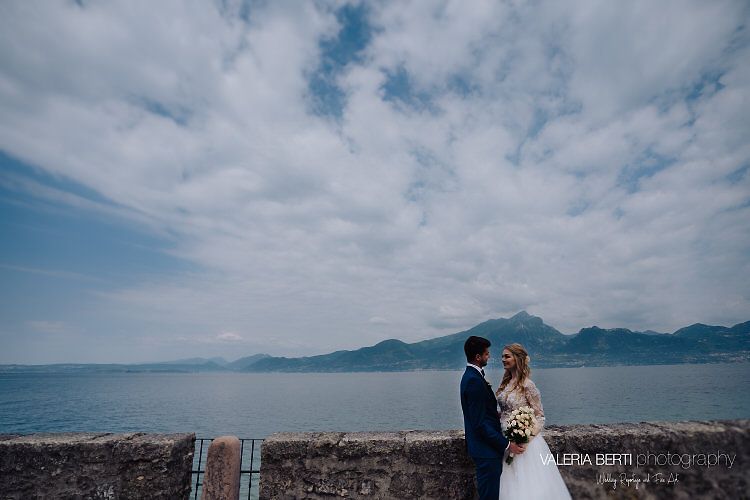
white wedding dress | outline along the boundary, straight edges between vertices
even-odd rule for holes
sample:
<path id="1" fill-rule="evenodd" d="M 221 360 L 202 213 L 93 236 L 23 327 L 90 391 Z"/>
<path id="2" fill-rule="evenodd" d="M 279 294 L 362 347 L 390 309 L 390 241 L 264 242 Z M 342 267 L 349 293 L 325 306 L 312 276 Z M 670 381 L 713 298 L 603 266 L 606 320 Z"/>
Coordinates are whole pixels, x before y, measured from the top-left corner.
<path id="1" fill-rule="evenodd" d="M 522 406 L 529 406 L 534 409 L 537 423 L 530 441 L 527 445 L 524 453 L 515 456 L 511 464 L 503 463 L 499 495 L 500 500 L 525 500 L 538 499 L 542 500 L 561 499 L 570 499 L 571 497 L 558 469 L 553 460 L 549 460 L 546 465 L 544 460 L 551 452 L 541 433 L 545 422 L 544 414 L 539 391 L 531 380 L 527 379 L 524 385 L 526 390 L 522 391 L 512 386 L 513 382 L 509 383 L 497 397 L 501 413 L 500 417 L 503 430 L 507 429 L 505 419 L 514 410 Z"/>

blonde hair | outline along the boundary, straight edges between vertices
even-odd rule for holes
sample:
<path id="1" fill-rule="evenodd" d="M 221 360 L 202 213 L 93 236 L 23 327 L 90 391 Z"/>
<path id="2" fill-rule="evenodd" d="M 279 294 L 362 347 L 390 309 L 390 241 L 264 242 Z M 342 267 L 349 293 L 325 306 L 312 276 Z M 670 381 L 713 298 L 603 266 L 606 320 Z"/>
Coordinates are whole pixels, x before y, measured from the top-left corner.
<path id="1" fill-rule="evenodd" d="M 525 382 L 530 376 L 531 370 L 529 366 L 531 360 L 525 348 L 520 343 L 513 343 L 503 347 L 503 351 L 508 350 L 515 360 L 515 369 L 517 374 L 517 378 L 514 389 L 518 388 L 525 394 Z M 512 376 L 510 369 L 506 369 L 503 375 L 502 381 L 497 390 L 497 395 L 510 383 Z"/>

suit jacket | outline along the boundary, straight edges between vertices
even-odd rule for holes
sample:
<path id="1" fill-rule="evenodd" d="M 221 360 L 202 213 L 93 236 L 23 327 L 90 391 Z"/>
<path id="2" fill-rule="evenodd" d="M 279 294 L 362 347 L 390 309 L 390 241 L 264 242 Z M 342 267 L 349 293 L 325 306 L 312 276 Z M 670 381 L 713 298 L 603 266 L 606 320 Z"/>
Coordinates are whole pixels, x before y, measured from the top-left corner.
<path id="1" fill-rule="evenodd" d="M 461 404 L 464 418 L 465 437 L 469 455 L 473 458 L 502 458 L 505 450 L 509 443 L 508 439 L 503 435 L 497 409 L 497 401 L 491 386 L 474 367 L 467 366 L 460 385 Z"/>

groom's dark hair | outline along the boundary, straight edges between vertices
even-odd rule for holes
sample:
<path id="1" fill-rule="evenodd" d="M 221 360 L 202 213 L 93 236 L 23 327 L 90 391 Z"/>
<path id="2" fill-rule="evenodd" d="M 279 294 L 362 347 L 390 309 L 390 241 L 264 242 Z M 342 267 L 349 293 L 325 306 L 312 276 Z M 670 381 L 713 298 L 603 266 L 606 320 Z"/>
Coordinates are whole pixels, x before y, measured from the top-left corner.
<path id="1" fill-rule="evenodd" d="M 467 362 L 473 363 L 477 355 L 482 355 L 485 349 L 489 348 L 491 345 L 490 341 L 482 337 L 474 336 L 470 336 L 466 341 L 464 345 L 464 350 L 467 358 Z"/>

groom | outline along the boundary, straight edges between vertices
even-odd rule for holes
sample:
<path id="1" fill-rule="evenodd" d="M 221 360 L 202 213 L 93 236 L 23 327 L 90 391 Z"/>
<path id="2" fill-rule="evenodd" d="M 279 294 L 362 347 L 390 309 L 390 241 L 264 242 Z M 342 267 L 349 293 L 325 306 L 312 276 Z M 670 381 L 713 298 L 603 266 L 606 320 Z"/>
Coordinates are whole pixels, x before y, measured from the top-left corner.
<path id="1" fill-rule="evenodd" d="M 502 434 L 500 421 L 497 411 L 497 401 L 490 385 L 485 379 L 483 367 L 487 365 L 490 355 L 489 351 L 490 341 L 482 337 L 470 336 L 463 345 L 467 360 L 467 367 L 461 381 L 460 390 L 461 404 L 464 418 L 465 436 L 468 452 L 476 467 L 477 486 L 480 500 L 498 500 L 500 477 L 502 470 L 502 462 L 505 450 L 509 447 L 512 453 L 519 454 L 525 450 L 525 446 L 512 443 Z"/>

